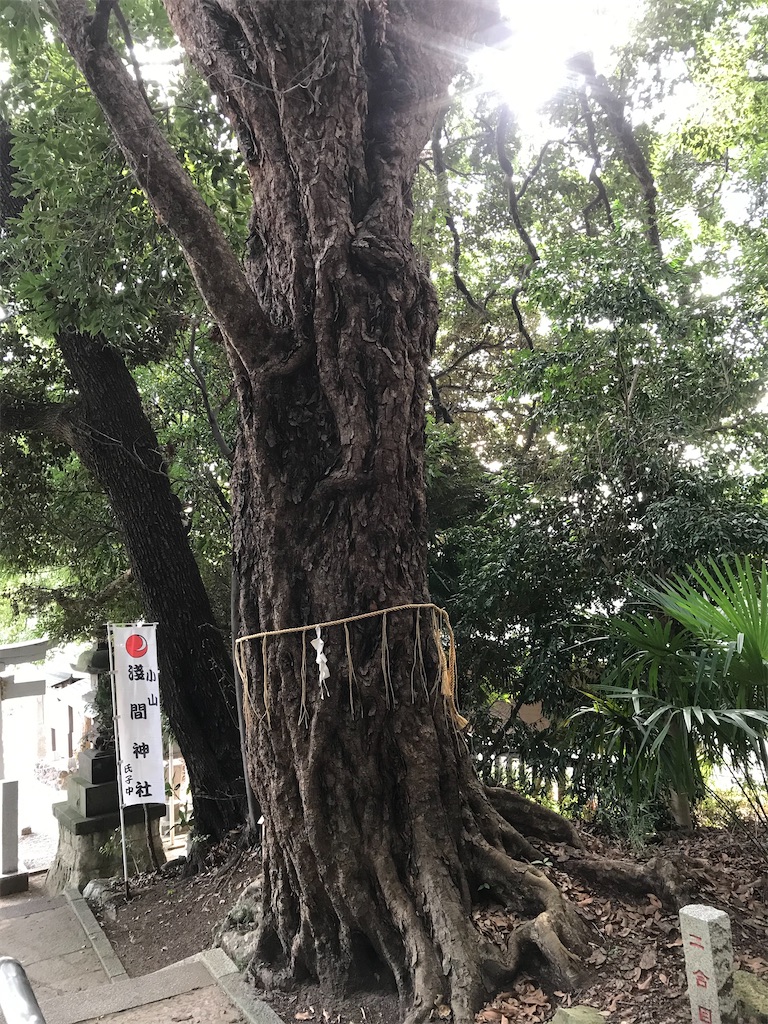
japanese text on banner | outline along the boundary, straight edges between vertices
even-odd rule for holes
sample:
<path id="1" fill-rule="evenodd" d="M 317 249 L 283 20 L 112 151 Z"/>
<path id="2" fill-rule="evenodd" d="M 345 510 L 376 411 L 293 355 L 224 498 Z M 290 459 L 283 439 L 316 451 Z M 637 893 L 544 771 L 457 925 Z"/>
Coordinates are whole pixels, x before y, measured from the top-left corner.
<path id="1" fill-rule="evenodd" d="M 137 624 L 112 628 L 118 739 L 120 752 L 120 772 L 123 806 L 145 803 L 164 803 L 165 795 L 155 625 Z"/>

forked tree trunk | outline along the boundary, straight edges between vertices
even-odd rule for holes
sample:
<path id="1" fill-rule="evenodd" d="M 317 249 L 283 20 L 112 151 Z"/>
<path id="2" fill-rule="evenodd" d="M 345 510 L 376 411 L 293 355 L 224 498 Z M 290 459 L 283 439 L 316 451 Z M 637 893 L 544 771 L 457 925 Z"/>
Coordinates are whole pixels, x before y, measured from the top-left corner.
<path id="1" fill-rule="evenodd" d="M 63 34 L 90 82 L 141 184 L 180 242 L 227 345 L 237 386 L 241 428 L 233 481 L 236 562 L 244 633 L 284 629 L 427 600 L 423 448 L 427 374 L 438 317 L 433 290 L 411 247 L 411 186 L 431 125 L 471 34 L 487 23 L 490 4 L 468 0 L 163 0 L 190 59 L 210 81 L 237 132 L 255 198 L 244 277 L 210 216 L 193 193 L 106 40 L 105 17 L 85 21 L 82 0 L 59 0 Z M 492 809 L 435 681 L 438 651 L 422 620 L 421 651 L 428 683 L 421 686 L 414 612 L 388 616 L 387 657 L 382 657 L 382 620 L 375 618 L 349 626 L 350 658 L 342 626 L 324 631 L 331 674 L 328 696 L 319 694 L 313 659 L 304 673 L 302 643 L 295 635 L 243 644 L 251 704 L 249 746 L 253 783 L 265 815 L 264 914 L 254 972 L 270 982 L 315 979 L 336 989 L 354 990 L 389 972 L 413 1021 L 425 1019 L 438 1003 L 450 1004 L 456 1021 L 469 1022 L 486 992 L 512 975 L 530 950 L 536 950 L 561 986 L 574 981 L 580 921 L 541 872 L 517 858 L 535 859 L 535 850 Z M 523 919 L 505 950 L 494 947 L 475 930 L 469 912 L 480 884 L 519 910 Z M 303 721 L 302 686 L 306 678 L 308 722 Z"/>

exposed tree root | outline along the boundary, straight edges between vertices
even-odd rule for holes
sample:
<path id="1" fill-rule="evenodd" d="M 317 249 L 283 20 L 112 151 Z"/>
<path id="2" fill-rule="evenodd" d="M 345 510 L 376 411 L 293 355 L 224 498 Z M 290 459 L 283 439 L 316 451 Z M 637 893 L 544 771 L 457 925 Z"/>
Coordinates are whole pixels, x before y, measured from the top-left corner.
<path id="1" fill-rule="evenodd" d="M 400 839 L 372 822 L 370 832 L 364 827 L 350 846 L 337 851 L 345 866 L 336 870 L 316 864 L 309 844 L 298 860 L 284 857 L 279 847 L 271 847 L 270 877 L 265 879 L 265 910 L 251 971 L 258 984 L 268 988 L 292 988 L 297 982 L 314 981 L 339 995 L 390 985 L 399 992 L 405 1024 L 422 1024 L 447 1005 L 456 1024 L 469 1024 L 478 1008 L 495 992 L 508 985 L 523 968 L 532 969 L 557 989 L 573 989 L 583 981 L 581 954 L 588 946 L 588 926 L 534 861 L 544 858 L 521 832 L 526 832 L 574 847 L 565 869 L 598 886 L 614 886 L 626 892 L 655 893 L 666 906 L 679 907 L 688 896 L 678 867 L 660 857 L 641 865 L 589 854 L 571 823 L 507 790 L 487 789 L 469 774 L 457 799 L 455 846 L 440 840 L 450 822 L 418 782 L 404 782 L 408 804 L 409 858 L 404 870 Z M 501 947 L 482 934 L 472 920 L 472 904 L 481 892 L 511 910 L 520 922 Z M 314 893 L 322 906 L 310 906 L 300 894 L 292 906 L 286 905 L 286 893 Z M 520 831 L 497 812 L 497 806 L 514 816 Z M 346 827 L 352 828 L 352 818 L 343 818 Z"/>
<path id="2" fill-rule="evenodd" d="M 653 893 L 669 908 L 678 909 L 689 900 L 691 886 L 683 877 L 677 865 L 664 858 L 656 857 L 641 865 L 626 861 L 592 855 L 581 858 L 573 858 L 568 861 L 568 871 L 577 875 L 600 887 L 611 886 L 637 894 Z"/>
<path id="3" fill-rule="evenodd" d="M 582 856 L 574 856 L 568 860 L 568 871 L 600 886 L 612 885 L 634 893 L 654 893 L 668 907 L 679 909 L 690 897 L 691 884 L 685 880 L 678 866 L 661 857 L 651 859 L 644 865 L 603 857 L 585 852 Z M 564 843 L 578 850 L 584 850 L 584 845 L 575 827 L 563 817 L 507 788 L 497 787 L 486 787 L 485 791 L 493 807 L 509 822 L 514 822 L 517 832 L 550 843 Z M 530 860 L 540 859 L 542 854 L 531 856 L 529 849 L 519 854 Z"/>
<path id="4" fill-rule="evenodd" d="M 525 835 L 548 842 L 562 842 L 579 849 L 584 846 L 574 826 L 562 816 L 507 788 L 485 786 L 485 793 L 497 812 Z"/>
<path id="5" fill-rule="evenodd" d="M 456 1024 L 469 1024 L 480 1005 L 530 962 L 558 988 L 571 988 L 580 982 L 579 952 L 586 947 L 586 926 L 542 870 L 524 860 L 541 859 L 537 850 L 490 806 L 480 782 L 468 772 L 461 793 L 457 793 L 456 844 L 444 842 L 452 830 L 451 822 L 420 779 L 404 780 L 408 803 L 409 857 L 404 871 L 399 838 L 372 824 L 370 833 L 364 827 L 354 843 L 353 868 L 344 849 L 336 849 L 345 867 L 326 865 L 319 883 L 310 847 L 300 859 L 286 858 L 282 849 L 270 843 L 269 875 L 265 877 L 265 912 L 257 940 L 257 955 L 250 970 L 259 985 L 289 989 L 293 983 L 309 978 L 342 995 L 379 985 L 388 973 L 404 1008 L 404 1024 L 420 1024 L 430 1018 L 438 1006 L 450 1006 Z M 471 916 L 473 901 L 480 892 L 509 906 L 522 920 L 504 947 L 495 944 L 478 930 Z M 286 893 L 315 893 L 324 907 L 309 906 L 300 894 L 292 907 L 284 904 Z M 353 819 L 343 818 L 348 829 Z"/>

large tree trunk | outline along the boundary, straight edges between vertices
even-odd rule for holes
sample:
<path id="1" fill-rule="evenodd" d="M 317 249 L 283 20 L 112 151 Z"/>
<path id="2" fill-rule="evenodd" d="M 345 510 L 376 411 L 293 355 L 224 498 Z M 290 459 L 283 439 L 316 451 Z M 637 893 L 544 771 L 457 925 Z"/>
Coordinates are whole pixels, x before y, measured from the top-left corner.
<path id="1" fill-rule="evenodd" d="M 57 335 L 58 346 L 80 394 L 77 409 L 66 416 L 66 436 L 83 463 L 104 489 L 125 544 L 147 617 L 158 622 L 158 650 L 162 704 L 189 771 L 197 834 L 217 839 L 244 823 L 245 793 L 231 662 L 225 637 L 216 625 L 207 594 L 183 527 L 178 498 L 173 494 L 158 441 L 144 411 L 136 385 L 121 356 L 102 340 L 71 331 Z"/>
<path id="2" fill-rule="evenodd" d="M 244 634 L 284 629 L 427 600 L 423 456 L 426 385 L 438 313 L 433 290 L 411 247 L 411 186 L 422 150 L 468 37 L 487 22 L 490 5 L 471 0 L 163 0 L 181 41 L 222 102 L 238 134 L 254 197 L 245 276 L 241 274 L 208 211 L 201 206 L 106 40 L 104 20 L 85 21 L 82 0 L 60 0 L 63 33 L 100 102 L 137 177 L 183 247 L 201 291 L 222 330 L 237 382 L 241 427 L 233 481 L 235 547 Z M 415 1021 L 427 1018 L 437 1003 L 449 1003 L 457 1021 L 469 1021 L 488 990 L 513 974 L 532 950 L 562 986 L 574 981 L 580 921 L 543 874 L 529 863 L 536 851 L 490 806 L 438 682 L 438 652 L 424 611 L 417 641 L 414 612 L 392 612 L 384 646 L 380 617 L 352 624 L 348 636 L 340 625 L 324 631 L 332 678 L 323 699 L 296 634 L 242 644 L 250 696 L 249 752 L 253 783 L 265 815 L 264 911 L 255 973 L 272 982 L 309 978 L 350 991 L 388 973 Z M 474 927 L 469 912 L 480 885 L 518 909 L 523 919 L 505 950 L 493 947 Z"/>

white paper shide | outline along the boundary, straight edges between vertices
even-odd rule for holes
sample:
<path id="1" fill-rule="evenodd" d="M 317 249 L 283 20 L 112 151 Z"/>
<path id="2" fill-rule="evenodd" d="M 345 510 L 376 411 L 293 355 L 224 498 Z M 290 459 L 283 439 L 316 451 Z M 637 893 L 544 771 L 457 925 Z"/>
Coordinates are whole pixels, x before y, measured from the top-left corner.
<path id="1" fill-rule="evenodd" d="M 123 805 L 165 802 L 165 792 L 155 625 L 139 624 L 112 627 L 118 741 L 120 754 L 120 775 Z"/>

